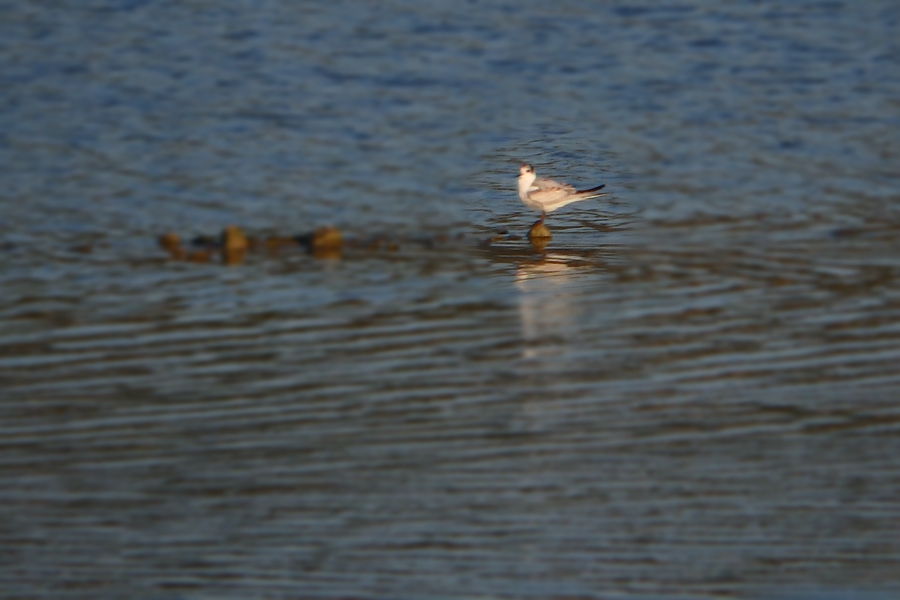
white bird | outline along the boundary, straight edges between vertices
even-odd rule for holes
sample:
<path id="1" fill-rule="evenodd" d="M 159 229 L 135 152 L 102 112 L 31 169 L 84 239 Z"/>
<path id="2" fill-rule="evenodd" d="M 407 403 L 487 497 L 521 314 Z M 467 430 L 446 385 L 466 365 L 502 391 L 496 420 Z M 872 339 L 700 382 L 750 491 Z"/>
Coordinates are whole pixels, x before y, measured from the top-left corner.
<path id="1" fill-rule="evenodd" d="M 527 164 L 521 164 L 517 178 L 519 199 L 527 206 L 532 209 L 541 211 L 541 217 L 537 223 L 543 223 L 547 213 L 572 203 L 605 195 L 606 193 L 597 193 L 600 189 L 605 188 L 605 184 L 585 190 L 576 190 L 574 186 L 557 182 L 553 180 L 537 177 L 532 166 Z"/>

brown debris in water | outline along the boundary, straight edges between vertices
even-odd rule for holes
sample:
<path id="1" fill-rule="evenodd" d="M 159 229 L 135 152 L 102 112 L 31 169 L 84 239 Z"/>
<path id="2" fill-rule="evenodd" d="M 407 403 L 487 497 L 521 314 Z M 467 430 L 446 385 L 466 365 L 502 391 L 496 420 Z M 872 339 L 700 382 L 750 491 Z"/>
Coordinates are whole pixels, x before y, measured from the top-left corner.
<path id="1" fill-rule="evenodd" d="M 179 260 L 183 260 L 186 254 L 184 249 L 181 245 L 181 240 L 179 236 L 173 232 L 168 232 L 158 237 L 158 243 L 161 248 L 167 251 L 172 259 Z"/>
<path id="2" fill-rule="evenodd" d="M 170 251 L 174 248 L 180 246 L 181 239 L 176 233 L 172 232 L 168 232 L 158 237 L 158 241 L 159 245 L 165 250 Z"/>
<path id="3" fill-rule="evenodd" d="M 191 244 L 195 246 L 206 247 L 219 247 L 221 240 L 221 235 L 217 237 L 209 235 L 199 235 L 192 239 Z"/>
<path id="4" fill-rule="evenodd" d="M 298 245 L 296 239 L 290 237 L 286 237 L 271 235 L 265 239 L 263 246 L 271 253 L 275 254 L 282 248 Z"/>
<path id="5" fill-rule="evenodd" d="M 247 238 L 239 227 L 233 225 L 229 225 L 224 228 L 221 237 L 222 248 L 227 251 L 246 251 L 249 245 Z"/>
<path id="6" fill-rule="evenodd" d="M 317 259 L 339 259 L 345 253 L 362 254 L 384 252 L 398 252 L 402 247 L 419 248 L 425 251 L 436 250 L 464 239 L 464 234 L 451 235 L 445 232 L 411 237 L 401 237 L 389 234 L 374 234 L 363 238 L 355 237 L 345 238 L 341 230 L 333 226 L 321 226 L 310 232 L 294 236 L 281 236 L 276 234 L 254 237 L 246 235 L 238 225 L 227 225 L 218 236 L 198 235 L 191 239 L 189 247 L 182 246 L 182 239 L 176 234 L 171 232 L 160 235 L 157 239 L 160 246 L 174 259 L 195 262 L 208 262 L 221 258 L 222 263 L 229 265 L 241 264 L 250 252 L 265 252 L 275 255 L 287 248 L 301 248 Z"/>
<path id="7" fill-rule="evenodd" d="M 334 227 L 328 226 L 319 228 L 313 232 L 311 242 L 311 247 L 313 251 L 332 249 L 339 249 L 342 245 L 342 237 L 340 231 Z"/>
<path id="8" fill-rule="evenodd" d="M 203 249 L 199 250 L 193 250 L 183 258 L 189 262 L 206 263 L 210 262 L 211 258 L 211 251 L 207 249 Z"/>
<path id="9" fill-rule="evenodd" d="M 340 258 L 343 245 L 342 235 L 338 229 L 332 226 L 324 226 L 313 231 L 312 233 L 299 236 L 295 239 L 304 247 L 316 258 Z"/>
<path id="10" fill-rule="evenodd" d="M 228 265 L 233 265 L 242 263 L 249 247 L 248 239 L 240 228 L 234 225 L 229 225 L 224 228 L 221 238 L 223 262 Z"/>

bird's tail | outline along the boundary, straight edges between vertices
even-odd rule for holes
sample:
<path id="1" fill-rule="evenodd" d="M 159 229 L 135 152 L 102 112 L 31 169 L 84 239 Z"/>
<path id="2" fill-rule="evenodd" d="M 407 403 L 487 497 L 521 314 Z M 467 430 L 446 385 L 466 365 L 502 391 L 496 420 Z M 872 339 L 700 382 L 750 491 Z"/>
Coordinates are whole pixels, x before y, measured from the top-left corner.
<path id="1" fill-rule="evenodd" d="M 578 190 L 575 192 L 579 194 L 586 193 L 595 192 L 605 188 L 605 184 L 601 184 L 603 185 L 596 186 L 596 187 L 583 190 Z"/>
<path id="2" fill-rule="evenodd" d="M 579 199 L 587 199 L 607 195 L 607 192 L 597 193 L 598 192 L 605 187 L 605 183 L 601 185 L 593 188 L 583 190 L 579 190 L 575 192 L 579 197 Z"/>

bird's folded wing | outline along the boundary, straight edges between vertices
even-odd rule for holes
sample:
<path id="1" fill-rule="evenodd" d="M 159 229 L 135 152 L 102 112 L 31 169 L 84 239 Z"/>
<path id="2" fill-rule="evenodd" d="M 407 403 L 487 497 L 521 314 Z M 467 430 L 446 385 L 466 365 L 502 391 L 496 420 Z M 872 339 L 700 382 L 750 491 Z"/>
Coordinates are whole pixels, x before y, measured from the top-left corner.
<path id="1" fill-rule="evenodd" d="M 543 203 L 553 202 L 570 196 L 571 192 L 567 188 L 557 187 L 558 188 L 539 189 L 529 192 L 529 196 L 532 200 Z"/>
<path id="2" fill-rule="evenodd" d="M 554 190 L 561 189 L 570 192 L 575 192 L 575 188 L 571 185 L 559 183 L 551 179 L 539 178 L 534 181 L 533 187 L 542 190 Z"/>

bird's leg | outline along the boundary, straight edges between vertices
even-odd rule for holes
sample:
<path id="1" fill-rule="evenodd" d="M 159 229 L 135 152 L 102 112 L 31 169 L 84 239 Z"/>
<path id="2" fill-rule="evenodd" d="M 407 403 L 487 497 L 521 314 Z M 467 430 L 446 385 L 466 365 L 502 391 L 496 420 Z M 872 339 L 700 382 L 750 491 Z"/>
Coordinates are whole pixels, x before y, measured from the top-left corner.
<path id="1" fill-rule="evenodd" d="M 539 224 L 543 224 L 546 216 L 546 212 L 542 211 L 541 217 L 535 222 L 533 226 L 537 226 Z"/>

